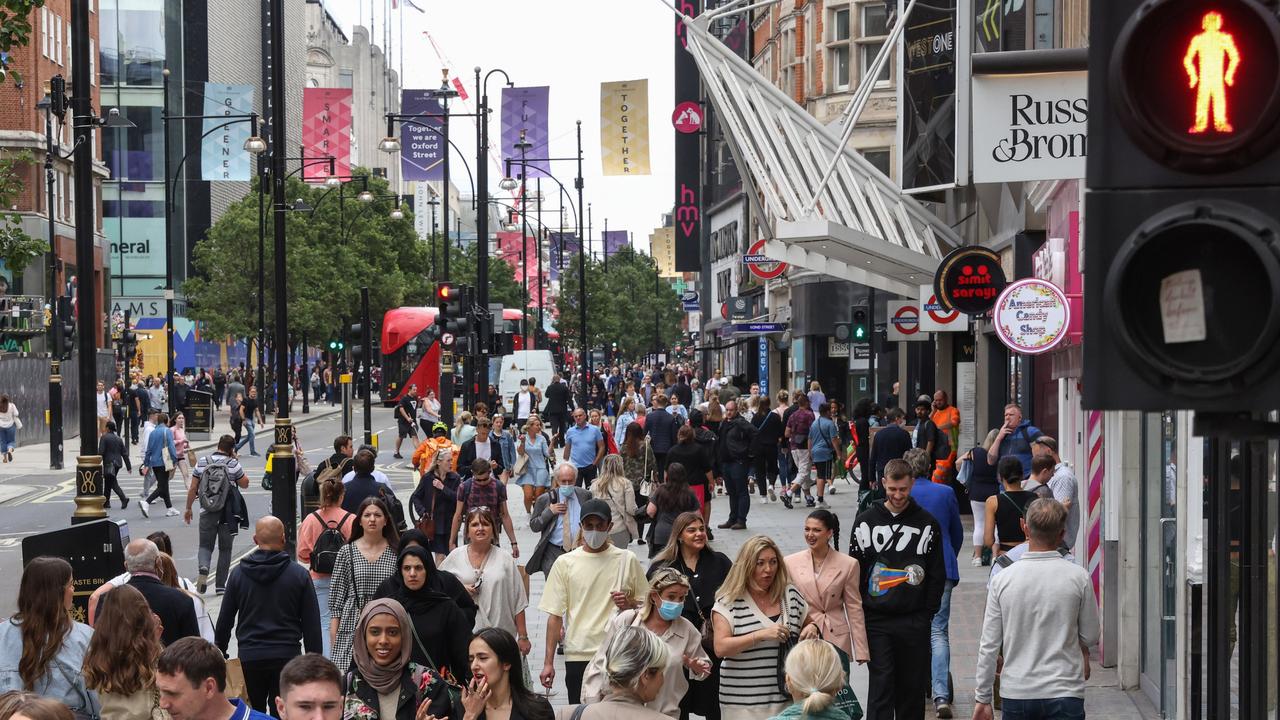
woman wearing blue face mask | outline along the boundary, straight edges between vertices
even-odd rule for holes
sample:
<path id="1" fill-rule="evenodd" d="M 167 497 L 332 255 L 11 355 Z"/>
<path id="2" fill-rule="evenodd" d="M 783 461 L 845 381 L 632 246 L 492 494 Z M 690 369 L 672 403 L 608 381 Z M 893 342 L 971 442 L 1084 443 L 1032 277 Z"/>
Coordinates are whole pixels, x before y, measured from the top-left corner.
<path id="1" fill-rule="evenodd" d="M 709 676 L 712 664 L 701 643 L 701 634 L 697 627 L 681 615 L 690 589 L 690 580 L 673 568 L 662 568 L 652 573 L 647 598 L 641 608 L 621 612 L 610 621 L 606 637 L 588 666 L 583 679 L 582 703 L 601 701 L 609 684 L 605 673 L 606 651 L 613 636 L 623 629 L 632 626 L 642 626 L 653 632 L 669 647 L 669 657 L 661 690 L 656 698 L 645 706 L 673 718 L 679 718 L 681 703 L 689 689 L 689 678 L 704 680 Z"/>

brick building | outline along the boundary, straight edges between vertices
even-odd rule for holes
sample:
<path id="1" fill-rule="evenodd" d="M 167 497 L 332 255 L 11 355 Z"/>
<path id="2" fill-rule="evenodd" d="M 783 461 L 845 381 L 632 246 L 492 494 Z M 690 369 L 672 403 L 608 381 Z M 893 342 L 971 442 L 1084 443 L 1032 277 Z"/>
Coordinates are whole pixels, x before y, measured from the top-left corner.
<path id="1" fill-rule="evenodd" d="M 0 86 L 0 150 L 7 158 L 27 151 L 33 160 L 15 167 L 23 188 L 12 201 L 11 209 L 19 213 L 21 228 L 31 236 L 49 239 L 50 212 L 54 223 L 55 287 L 62 287 L 79 272 L 81 262 L 76 258 L 72 161 L 54 157 L 54 183 L 52 204 L 47 194 L 44 168 L 46 141 L 45 111 L 37 105 L 45 98 L 47 83 L 55 74 L 66 78 L 68 96 L 71 92 L 72 56 L 71 29 L 71 0 L 48 0 L 44 6 L 32 12 L 30 20 L 32 31 L 29 45 L 10 51 L 11 68 L 22 78 L 18 81 L 13 72 Z M 104 308 L 108 290 L 110 251 L 101 232 L 101 183 L 108 173 L 102 162 L 100 134 L 95 133 L 94 154 L 95 171 L 94 194 L 96 225 L 95 253 L 91 265 L 94 269 L 95 285 L 102 294 L 99 306 Z M 30 264 L 19 278 L 0 262 L 0 275 L 8 282 L 10 295 L 49 296 L 49 268 L 46 256 Z M 97 79 L 97 54 L 99 43 L 99 10 L 97 1 L 90 0 L 90 76 L 93 82 L 93 107 L 99 114 L 103 113 Z M 72 119 L 69 110 L 62 122 L 53 119 L 54 152 L 68 155 L 73 143 Z M 105 309 L 96 324 L 98 345 L 104 345 Z M 29 349 L 38 352 L 44 350 L 43 338 L 35 339 Z"/>

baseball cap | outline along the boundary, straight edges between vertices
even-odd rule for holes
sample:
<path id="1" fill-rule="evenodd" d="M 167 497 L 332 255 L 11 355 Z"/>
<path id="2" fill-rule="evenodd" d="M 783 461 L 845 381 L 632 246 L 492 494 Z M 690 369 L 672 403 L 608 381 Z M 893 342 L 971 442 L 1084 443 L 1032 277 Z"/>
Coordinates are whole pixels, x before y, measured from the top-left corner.
<path id="1" fill-rule="evenodd" d="M 604 500 L 597 499 L 593 499 L 583 503 L 580 513 L 580 518 L 583 520 L 591 516 L 596 516 L 608 522 L 612 522 L 612 512 L 609 506 Z"/>

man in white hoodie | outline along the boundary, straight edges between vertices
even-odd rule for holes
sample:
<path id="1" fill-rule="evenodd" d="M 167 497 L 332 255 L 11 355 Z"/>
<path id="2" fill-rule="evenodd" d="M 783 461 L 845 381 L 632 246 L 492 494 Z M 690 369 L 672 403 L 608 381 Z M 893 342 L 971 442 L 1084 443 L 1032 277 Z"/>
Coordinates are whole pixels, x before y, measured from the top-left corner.
<path id="1" fill-rule="evenodd" d="M 974 720 L 992 720 L 992 695 L 998 657 L 1003 654 L 1000 695 L 1005 716 L 1049 718 L 1083 718 L 1085 684 L 1088 671 L 1087 657 L 1083 652 L 1099 641 L 1099 620 L 1091 580 L 1085 568 L 1063 558 L 1059 551 L 1066 530 L 1067 511 L 1057 500 L 1041 498 L 1031 503 L 1026 510 L 1028 549 L 1022 558 L 991 580 L 978 654 Z"/>

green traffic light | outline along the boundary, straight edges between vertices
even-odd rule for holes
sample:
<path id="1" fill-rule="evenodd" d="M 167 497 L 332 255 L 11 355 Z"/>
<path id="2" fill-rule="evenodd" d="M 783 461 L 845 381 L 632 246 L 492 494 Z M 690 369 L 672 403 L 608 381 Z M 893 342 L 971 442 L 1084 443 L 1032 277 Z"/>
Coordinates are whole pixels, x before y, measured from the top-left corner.
<path id="1" fill-rule="evenodd" d="M 864 340 L 867 334 L 865 326 L 855 326 L 853 332 L 853 336 L 855 340 Z"/>

